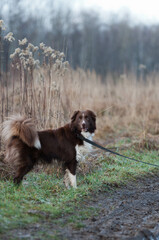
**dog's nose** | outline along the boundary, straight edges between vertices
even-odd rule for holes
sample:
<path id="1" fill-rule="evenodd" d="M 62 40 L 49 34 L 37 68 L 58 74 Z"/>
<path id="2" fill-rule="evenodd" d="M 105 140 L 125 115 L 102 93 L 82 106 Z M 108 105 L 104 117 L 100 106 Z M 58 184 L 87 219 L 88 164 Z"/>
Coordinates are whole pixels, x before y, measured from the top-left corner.
<path id="1" fill-rule="evenodd" d="M 85 128 L 86 124 L 84 123 L 82 123 L 82 127 Z"/>

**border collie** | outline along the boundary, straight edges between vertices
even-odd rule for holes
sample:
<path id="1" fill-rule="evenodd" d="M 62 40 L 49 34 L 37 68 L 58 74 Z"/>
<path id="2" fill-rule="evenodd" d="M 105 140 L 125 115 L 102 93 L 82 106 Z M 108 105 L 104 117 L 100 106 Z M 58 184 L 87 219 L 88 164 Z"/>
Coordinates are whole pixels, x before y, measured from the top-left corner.
<path id="1" fill-rule="evenodd" d="M 6 146 L 5 162 L 6 162 L 15 169 L 14 184 L 20 184 L 26 174 L 30 171 L 36 163 L 41 160 L 47 163 L 51 163 L 53 159 L 56 159 L 63 162 L 65 170 L 64 182 L 66 187 L 69 188 L 71 184 L 72 188 L 77 188 L 76 181 L 76 166 L 77 168 L 76 146 L 81 146 L 84 144 L 82 140 L 78 138 L 78 134 L 85 133 L 93 134 L 96 128 L 96 116 L 90 109 L 85 111 L 75 111 L 71 119 L 71 122 L 60 128 L 53 130 L 49 130 L 37 131 L 35 126 L 31 119 L 21 116 L 14 116 L 5 121 L 2 126 L 2 136 L 4 139 Z"/>

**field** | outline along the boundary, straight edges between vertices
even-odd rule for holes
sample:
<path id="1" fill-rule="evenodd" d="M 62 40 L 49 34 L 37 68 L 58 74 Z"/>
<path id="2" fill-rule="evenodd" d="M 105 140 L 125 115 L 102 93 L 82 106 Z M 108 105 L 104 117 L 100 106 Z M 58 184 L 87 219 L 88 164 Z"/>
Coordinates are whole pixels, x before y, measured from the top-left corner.
<path id="1" fill-rule="evenodd" d="M 151 163 L 158 164 L 159 132 L 159 96 L 158 91 L 159 87 L 158 76 L 154 73 L 149 76 L 146 81 L 142 79 L 137 80 L 134 74 L 122 75 L 117 79 L 107 76 L 106 79 L 102 79 L 93 72 L 85 72 L 80 69 L 72 70 L 68 63 L 64 59 L 64 54 L 54 50 L 45 46 L 44 44 L 37 47 L 26 42 L 21 44 L 19 50 L 16 50 L 12 57 L 12 63 L 9 73 L 1 73 L 0 92 L 0 122 L 2 123 L 5 118 L 13 114 L 24 114 L 34 119 L 38 129 L 51 128 L 56 128 L 70 121 L 70 117 L 75 110 L 81 109 L 91 109 L 97 114 L 97 131 L 94 139 L 105 146 L 114 147 L 116 151 L 134 158 Z M 37 167 L 33 172 L 28 174 L 24 181 L 22 186 L 16 188 L 8 178 L 10 173 L 3 161 L 5 148 L 1 139 L 1 165 L 0 175 L 1 179 L 0 184 L 1 191 L 0 200 L 0 231 L 1 239 L 66 239 L 61 234 L 62 228 L 67 226 L 73 229 L 79 230 L 83 228 L 83 221 L 99 215 L 100 209 L 88 204 L 93 199 L 94 195 L 100 192 L 104 192 L 109 193 L 119 187 L 127 184 L 132 181 L 137 181 L 138 177 L 145 176 L 149 177 L 158 173 L 156 168 L 152 167 L 106 154 L 98 150 L 94 156 L 89 156 L 85 163 L 79 164 L 77 178 L 78 190 L 65 190 L 63 183 L 63 176 L 60 170 L 57 166 L 45 167 Z M 35 60 L 36 51 L 40 51 L 41 57 L 40 63 Z M 134 235 L 134 231 L 130 235 Z"/>

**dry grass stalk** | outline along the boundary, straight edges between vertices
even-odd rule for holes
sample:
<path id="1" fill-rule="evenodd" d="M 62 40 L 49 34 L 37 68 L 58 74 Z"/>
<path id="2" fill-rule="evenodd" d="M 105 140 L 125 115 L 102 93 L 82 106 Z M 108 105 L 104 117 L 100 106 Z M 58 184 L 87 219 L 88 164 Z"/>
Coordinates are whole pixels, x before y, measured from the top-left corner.
<path id="1" fill-rule="evenodd" d="M 113 134 L 114 136 L 119 133 L 123 135 L 135 136 L 142 140 L 144 134 L 150 133 L 154 135 L 159 133 L 159 96 L 158 92 L 159 86 L 159 82 L 153 80 L 153 75 L 148 78 L 146 82 L 136 80 L 135 75 L 131 74 L 127 76 L 122 75 L 115 83 L 110 76 L 103 83 L 95 72 L 85 72 L 81 69 L 73 70 L 69 69 L 68 62 L 64 62 L 64 54 L 49 47 L 42 43 L 37 47 L 27 42 L 27 38 L 19 41 L 19 46 L 11 56 L 12 60 L 12 64 L 6 78 L 0 71 L 0 117 L 0 124 L 8 116 L 16 113 L 20 113 L 34 118 L 38 129 L 50 128 L 56 128 L 70 121 L 70 117 L 74 110 L 81 109 L 91 109 L 97 113 L 97 136 L 107 138 L 108 135 Z M 40 54 L 40 61 L 36 59 Z"/>

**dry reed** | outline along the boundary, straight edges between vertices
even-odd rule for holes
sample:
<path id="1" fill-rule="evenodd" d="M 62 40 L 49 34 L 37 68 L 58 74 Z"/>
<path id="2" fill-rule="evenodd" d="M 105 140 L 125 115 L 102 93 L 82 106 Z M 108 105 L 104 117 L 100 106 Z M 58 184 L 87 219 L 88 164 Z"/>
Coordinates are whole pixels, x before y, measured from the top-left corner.
<path id="1" fill-rule="evenodd" d="M 146 82 L 141 80 L 137 81 L 135 75 L 131 74 L 128 76 L 123 75 L 114 82 L 110 75 L 103 82 L 95 72 L 86 71 L 85 73 L 82 69 L 72 70 L 69 66 L 67 61 L 66 63 L 64 54 L 49 47 L 42 43 L 38 46 L 34 46 L 25 39 L 19 41 L 19 46 L 11 56 L 12 61 L 9 73 L 5 74 L 1 73 L 0 90 L 0 124 L 8 116 L 18 113 L 34 118 L 38 129 L 50 128 L 56 128 L 68 122 L 74 110 L 81 109 L 91 109 L 97 113 L 97 136 L 106 138 L 110 134 L 135 136 L 141 138 L 145 138 L 146 134 L 150 133 L 154 135 L 159 133 L 159 96 L 158 92 L 159 86 L 158 77 L 149 76 Z M 40 61 L 36 58 L 40 56 Z M 12 34 L 8 35 L 13 38 Z"/>

